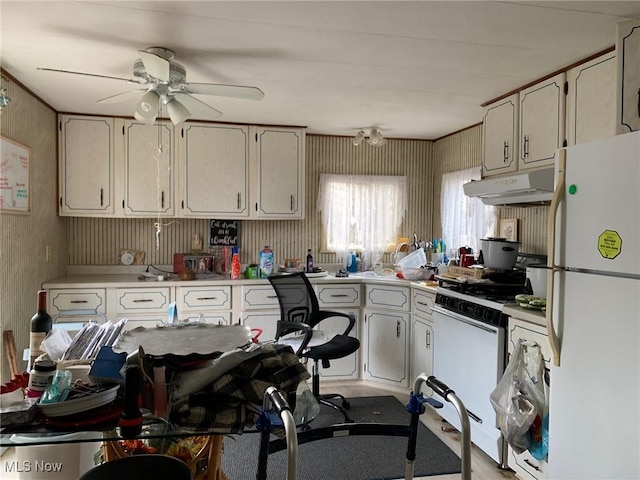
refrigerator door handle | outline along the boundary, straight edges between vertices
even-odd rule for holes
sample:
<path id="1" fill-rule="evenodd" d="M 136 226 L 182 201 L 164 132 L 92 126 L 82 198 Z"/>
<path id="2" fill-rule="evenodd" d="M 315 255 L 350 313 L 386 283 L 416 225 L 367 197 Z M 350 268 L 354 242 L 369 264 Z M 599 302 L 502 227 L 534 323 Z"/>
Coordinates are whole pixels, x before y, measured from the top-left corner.
<path id="1" fill-rule="evenodd" d="M 563 270 L 555 264 L 556 240 L 556 219 L 560 202 L 564 195 L 565 183 L 566 149 L 560 149 L 556 172 L 557 174 L 555 190 L 551 202 L 549 210 L 547 232 L 548 263 L 547 278 L 547 308 L 545 314 L 547 332 L 553 356 L 553 363 L 556 367 L 560 365 L 560 343 L 554 327 L 553 318 L 554 303 L 553 298 L 555 273 Z"/>

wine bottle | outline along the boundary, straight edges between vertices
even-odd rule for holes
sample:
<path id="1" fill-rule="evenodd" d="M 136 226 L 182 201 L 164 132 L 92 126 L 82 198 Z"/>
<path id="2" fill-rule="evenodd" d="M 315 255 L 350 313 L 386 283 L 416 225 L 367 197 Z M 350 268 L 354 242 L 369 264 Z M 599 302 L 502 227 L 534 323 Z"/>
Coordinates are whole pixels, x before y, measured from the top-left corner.
<path id="1" fill-rule="evenodd" d="M 308 251 L 306 259 L 306 272 L 309 273 L 313 273 L 314 271 L 314 262 L 312 253 L 310 248 Z"/>
<path id="2" fill-rule="evenodd" d="M 52 318 L 47 312 L 47 295 L 45 290 L 41 290 L 37 292 L 37 313 L 31 318 L 30 331 L 30 340 L 29 344 L 30 354 L 30 365 L 33 366 L 37 357 L 44 353 L 41 349 L 41 344 L 47 334 L 52 328 Z"/>

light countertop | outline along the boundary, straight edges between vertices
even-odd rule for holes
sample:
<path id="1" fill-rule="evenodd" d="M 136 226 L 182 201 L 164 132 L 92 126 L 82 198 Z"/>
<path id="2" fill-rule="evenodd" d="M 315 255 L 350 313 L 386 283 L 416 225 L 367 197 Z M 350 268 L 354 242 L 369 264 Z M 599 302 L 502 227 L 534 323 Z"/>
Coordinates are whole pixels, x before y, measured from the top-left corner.
<path id="1" fill-rule="evenodd" d="M 545 312 L 541 311 L 533 310 L 526 310 L 516 304 L 511 305 L 505 305 L 502 312 L 510 317 L 536 324 L 542 326 L 546 326 L 546 321 Z"/>

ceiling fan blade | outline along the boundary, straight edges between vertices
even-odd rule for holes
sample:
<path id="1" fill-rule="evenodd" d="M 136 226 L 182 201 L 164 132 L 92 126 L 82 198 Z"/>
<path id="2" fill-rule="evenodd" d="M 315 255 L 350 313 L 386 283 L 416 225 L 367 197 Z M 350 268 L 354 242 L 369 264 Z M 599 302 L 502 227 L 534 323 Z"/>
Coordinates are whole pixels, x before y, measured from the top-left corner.
<path id="1" fill-rule="evenodd" d="M 186 88 L 188 93 L 220 96 L 237 98 L 251 100 L 261 100 L 264 98 L 264 94 L 258 87 L 216 84 L 198 83 L 187 83 L 182 85 L 182 86 Z"/>
<path id="2" fill-rule="evenodd" d="M 124 102 L 146 91 L 146 88 L 141 90 L 132 90 L 123 92 L 101 99 L 96 102 L 101 103 L 106 103 L 104 104 L 113 103 L 117 103 Z"/>
<path id="3" fill-rule="evenodd" d="M 170 62 L 164 58 L 152 53 L 140 49 L 138 52 L 143 63 L 146 71 L 150 76 L 164 82 L 168 82 L 170 78 Z"/>
<path id="4" fill-rule="evenodd" d="M 130 79 L 119 77 L 88 73 L 55 69 L 41 67 L 37 67 L 37 70 L 48 71 L 52 72 L 79 75 L 111 79 L 125 81 L 131 83 L 141 83 L 137 81 Z"/>
<path id="5" fill-rule="evenodd" d="M 195 98 L 188 94 L 184 93 L 177 93 L 174 97 L 178 100 L 192 113 L 199 113 L 206 116 L 210 118 L 217 118 L 221 116 L 222 112 Z"/>

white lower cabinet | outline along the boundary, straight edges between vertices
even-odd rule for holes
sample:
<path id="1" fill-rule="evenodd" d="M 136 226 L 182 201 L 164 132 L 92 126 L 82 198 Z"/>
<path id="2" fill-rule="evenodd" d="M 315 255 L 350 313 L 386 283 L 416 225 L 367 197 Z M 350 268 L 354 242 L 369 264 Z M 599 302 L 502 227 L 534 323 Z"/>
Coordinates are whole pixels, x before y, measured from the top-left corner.
<path id="1" fill-rule="evenodd" d="M 551 352 L 545 327 L 536 324 L 511 317 L 509 321 L 508 344 L 508 349 L 509 355 L 511 355 L 519 339 L 534 342 L 541 346 L 541 350 L 545 363 L 546 369 L 550 368 Z M 529 479 L 542 480 L 547 478 L 547 462 L 535 459 L 528 451 L 518 454 L 510 447 L 508 449 L 508 466 L 515 471 L 519 478 L 524 479 Z M 548 397 L 548 388 L 546 391 Z"/>
<path id="2" fill-rule="evenodd" d="M 151 328 L 162 322 L 166 322 L 169 304 L 173 301 L 172 287 L 148 287 L 146 288 L 115 288 L 115 295 L 116 299 L 115 306 L 115 313 L 118 320 L 122 318 L 127 318 L 126 329 L 130 329 L 140 326 Z"/>
<path id="3" fill-rule="evenodd" d="M 176 296 L 179 319 L 192 321 L 197 319 L 202 315 L 206 323 L 222 325 L 229 325 L 231 318 L 231 286 L 203 286 L 201 287 L 177 287 L 176 292 Z"/>
<path id="4" fill-rule="evenodd" d="M 363 339 L 364 347 L 363 379 L 404 387 L 409 387 L 409 340 L 410 318 L 410 288 L 391 286 L 380 284 L 367 284 L 365 288 L 364 335 Z"/>
<path id="5" fill-rule="evenodd" d="M 360 333 L 361 329 L 360 322 L 361 284 L 342 284 L 338 285 L 326 284 L 319 284 L 316 288 L 321 310 L 330 310 L 351 313 L 355 316 L 355 325 L 349 335 L 362 341 Z M 354 353 L 343 358 L 330 361 L 330 368 L 326 369 L 320 368 L 320 376 L 325 379 L 331 380 L 356 379 L 360 378 L 360 363 L 362 344 L 360 349 Z M 321 322 L 320 327 L 322 331 L 332 334 L 343 334 L 349 321 L 343 317 L 331 317 Z"/>
<path id="6" fill-rule="evenodd" d="M 233 296 L 234 298 L 234 314 L 233 321 L 249 327 L 261 329 L 262 333 L 259 338 L 262 341 L 269 341 L 275 339 L 277 321 L 281 318 L 277 296 L 273 288 L 268 284 L 250 285 L 234 286 Z"/>
<path id="7" fill-rule="evenodd" d="M 434 339 L 433 326 L 434 322 L 431 313 L 433 307 L 435 303 L 436 292 L 429 292 L 416 288 L 412 288 L 412 317 L 411 350 L 410 387 L 419 374 L 424 374 L 428 376 L 433 374 L 433 351 Z M 432 393 L 430 388 L 423 384 L 420 391 L 429 396 Z"/>

